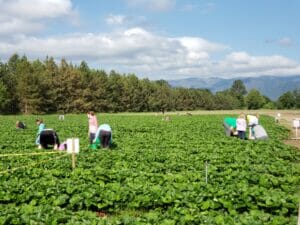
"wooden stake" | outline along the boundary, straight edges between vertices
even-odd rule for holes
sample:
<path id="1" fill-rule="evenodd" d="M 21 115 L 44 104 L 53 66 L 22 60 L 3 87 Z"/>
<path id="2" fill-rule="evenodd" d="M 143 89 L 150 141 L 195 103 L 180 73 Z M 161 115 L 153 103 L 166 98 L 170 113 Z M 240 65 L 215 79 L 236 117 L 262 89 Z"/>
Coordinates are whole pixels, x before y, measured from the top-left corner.
<path id="1" fill-rule="evenodd" d="M 207 184 L 208 181 L 208 164 L 206 160 L 205 165 L 205 180 Z"/>
<path id="2" fill-rule="evenodd" d="M 299 203 L 298 216 L 298 220 L 297 224 L 300 225 L 300 203 Z"/>
<path id="3" fill-rule="evenodd" d="M 76 139 L 72 138 L 72 168 L 74 171 L 75 167 L 75 160 L 76 162 L 75 153 L 75 141 L 74 140 Z"/>

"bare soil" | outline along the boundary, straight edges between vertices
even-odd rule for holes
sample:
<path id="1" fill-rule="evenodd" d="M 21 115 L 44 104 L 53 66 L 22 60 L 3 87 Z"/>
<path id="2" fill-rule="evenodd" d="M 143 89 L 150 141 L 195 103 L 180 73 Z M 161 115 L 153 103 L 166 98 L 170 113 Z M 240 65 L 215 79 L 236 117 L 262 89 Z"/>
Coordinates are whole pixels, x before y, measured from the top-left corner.
<path id="1" fill-rule="evenodd" d="M 300 110 L 296 110 L 290 111 L 285 110 L 283 111 L 272 111 L 263 113 L 261 114 L 266 114 L 274 117 L 274 121 L 277 116 L 277 113 L 280 113 L 281 115 L 278 121 L 278 122 L 286 127 L 290 130 L 290 135 L 288 140 L 284 140 L 284 143 L 290 145 L 294 146 L 300 149 L 300 130 L 298 127 L 298 136 L 296 136 L 296 129 L 292 127 L 293 121 L 295 119 L 300 119 Z"/>
<path id="2" fill-rule="evenodd" d="M 300 139 L 298 140 L 285 140 L 284 143 L 288 145 L 294 146 L 300 149 Z"/>

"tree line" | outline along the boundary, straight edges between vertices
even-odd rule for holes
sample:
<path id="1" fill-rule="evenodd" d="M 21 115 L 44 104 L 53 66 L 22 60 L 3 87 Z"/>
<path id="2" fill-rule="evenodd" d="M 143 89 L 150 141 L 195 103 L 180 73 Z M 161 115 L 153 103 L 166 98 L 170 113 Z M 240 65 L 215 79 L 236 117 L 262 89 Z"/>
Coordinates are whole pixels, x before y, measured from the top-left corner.
<path id="1" fill-rule="evenodd" d="M 0 61 L 0 114 L 12 114 L 21 113 L 30 114 L 53 113 L 80 113 L 92 110 L 99 112 L 139 112 L 185 110 L 196 110 L 235 109 L 284 108 L 300 108 L 300 90 L 296 90 L 285 93 L 275 102 L 271 101 L 268 97 L 264 96 L 257 90 L 253 89 L 247 92 L 242 80 L 236 80 L 229 89 L 214 93 L 207 89 L 181 88 L 175 88 L 170 86 L 166 81 L 162 80 L 152 81 L 148 79 L 140 79 L 134 74 L 121 74 L 113 70 L 108 73 L 103 70 L 93 69 L 89 68 L 86 62 L 82 61 L 79 65 L 74 65 L 63 59 L 58 63 L 51 57 L 47 57 L 44 61 L 39 60 L 29 61 L 25 55 L 21 57 L 17 54 L 13 54 L 6 63 Z"/>

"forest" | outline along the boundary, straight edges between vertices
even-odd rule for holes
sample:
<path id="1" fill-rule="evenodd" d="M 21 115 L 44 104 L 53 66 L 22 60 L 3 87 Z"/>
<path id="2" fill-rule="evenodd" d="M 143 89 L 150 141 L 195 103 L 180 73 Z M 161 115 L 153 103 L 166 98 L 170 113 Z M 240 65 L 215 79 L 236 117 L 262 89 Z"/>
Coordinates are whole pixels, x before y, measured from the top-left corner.
<path id="1" fill-rule="evenodd" d="M 95 69 L 89 68 L 88 64 L 84 61 L 76 66 L 62 58 L 58 63 L 53 57 L 47 57 L 43 60 L 38 59 L 31 61 L 25 56 L 21 56 L 14 54 L 5 62 L 0 62 L 0 114 L 14 114 L 18 113 L 31 114 L 66 113 L 80 113 L 92 110 L 98 112 L 148 112 L 190 110 L 211 110 L 234 109 L 258 109 L 262 108 L 271 109 L 300 109 L 300 91 L 298 89 L 284 93 L 275 102 L 263 95 L 258 90 L 254 89 L 247 91 L 241 80 L 235 80 L 229 89 L 214 93 L 207 89 L 175 88 L 170 86 L 166 80 L 158 80 L 140 79 L 136 74 L 122 74 L 113 70 L 109 72 L 99 69 Z"/>

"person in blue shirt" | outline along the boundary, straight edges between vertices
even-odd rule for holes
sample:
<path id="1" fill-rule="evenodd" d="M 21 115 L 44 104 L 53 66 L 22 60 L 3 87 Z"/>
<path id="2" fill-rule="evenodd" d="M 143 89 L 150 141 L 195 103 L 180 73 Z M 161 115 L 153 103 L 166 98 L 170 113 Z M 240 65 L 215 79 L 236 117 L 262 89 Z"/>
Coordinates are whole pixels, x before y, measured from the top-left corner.
<path id="1" fill-rule="evenodd" d="M 36 122 L 37 126 L 38 124 L 38 129 L 36 141 L 35 140 L 36 146 L 37 144 L 39 149 L 40 149 L 42 148 L 40 144 L 40 135 L 41 133 L 45 128 L 46 127 L 45 124 L 44 124 L 42 119 L 37 119 Z"/>
<path id="2" fill-rule="evenodd" d="M 42 120 L 41 119 L 37 119 L 36 122 L 38 126 L 38 130 L 37 134 L 36 145 L 38 145 L 38 148 L 41 149 L 48 149 L 48 145 L 52 145 L 54 150 L 57 150 L 60 144 L 58 136 L 56 132 L 52 129 L 46 129 L 46 127 Z"/>
<path id="3" fill-rule="evenodd" d="M 93 142 L 94 143 L 97 145 L 100 144 L 102 148 L 109 148 L 111 146 L 112 142 L 112 131 L 111 127 L 107 124 L 103 124 L 99 126 L 96 133 L 95 138 Z"/>

